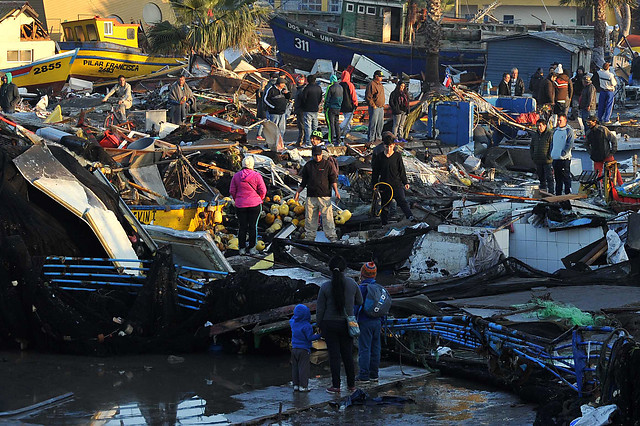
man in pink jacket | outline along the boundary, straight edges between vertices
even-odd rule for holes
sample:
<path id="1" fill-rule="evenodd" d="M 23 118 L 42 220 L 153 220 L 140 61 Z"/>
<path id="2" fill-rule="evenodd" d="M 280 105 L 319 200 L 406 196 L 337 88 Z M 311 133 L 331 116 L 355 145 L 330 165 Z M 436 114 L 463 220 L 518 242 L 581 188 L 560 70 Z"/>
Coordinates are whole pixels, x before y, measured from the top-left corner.
<path id="1" fill-rule="evenodd" d="M 243 158 L 242 163 L 243 168 L 233 176 L 230 186 L 230 194 L 233 198 L 235 202 L 237 215 L 239 223 L 238 237 L 239 247 L 239 254 L 244 255 L 247 249 L 246 244 L 246 239 L 247 231 L 249 234 L 248 249 L 249 253 L 254 255 L 258 253 L 255 247 L 257 240 L 257 224 L 261 210 L 261 206 L 267 192 L 265 183 L 261 175 L 257 172 L 253 170 L 254 166 L 254 157 L 248 155 Z"/>

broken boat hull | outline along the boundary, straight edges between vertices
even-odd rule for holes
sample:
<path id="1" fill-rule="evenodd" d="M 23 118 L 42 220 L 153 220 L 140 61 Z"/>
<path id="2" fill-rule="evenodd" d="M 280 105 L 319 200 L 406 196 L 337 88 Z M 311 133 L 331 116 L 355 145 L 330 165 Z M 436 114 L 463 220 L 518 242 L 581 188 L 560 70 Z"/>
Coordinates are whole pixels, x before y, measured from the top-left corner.
<path id="1" fill-rule="evenodd" d="M 22 66 L 0 70 L 3 73 L 10 72 L 13 78 L 13 82 L 19 87 L 23 87 L 29 89 L 50 89 L 54 92 L 60 91 L 68 79 L 70 71 L 76 61 L 78 50 L 70 50 L 70 51 L 39 60 Z"/>
<path id="2" fill-rule="evenodd" d="M 279 16 L 275 16 L 269 21 L 271 26 L 282 60 L 304 68 L 311 69 L 316 59 L 325 58 L 337 62 L 342 69 L 350 65 L 354 54 L 364 55 L 395 74 L 405 73 L 410 74 L 417 74 L 425 71 L 426 61 L 426 50 L 409 44 L 376 42 L 324 32 L 301 25 L 285 19 Z M 459 70 L 464 70 L 475 73 L 479 76 L 484 75 L 484 71 L 486 59 L 484 50 L 460 49 L 443 50 L 440 53 L 440 65 L 449 65 Z M 441 71 L 444 76 L 444 66 Z"/>
<path id="3" fill-rule="evenodd" d="M 203 230 L 207 223 L 214 224 L 213 217 L 216 211 L 221 211 L 226 203 L 207 206 L 207 203 L 195 203 L 191 204 L 167 205 L 128 205 L 131 212 L 135 215 L 139 222 L 145 225 L 155 225 L 173 229 L 179 231 L 190 231 Z"/>

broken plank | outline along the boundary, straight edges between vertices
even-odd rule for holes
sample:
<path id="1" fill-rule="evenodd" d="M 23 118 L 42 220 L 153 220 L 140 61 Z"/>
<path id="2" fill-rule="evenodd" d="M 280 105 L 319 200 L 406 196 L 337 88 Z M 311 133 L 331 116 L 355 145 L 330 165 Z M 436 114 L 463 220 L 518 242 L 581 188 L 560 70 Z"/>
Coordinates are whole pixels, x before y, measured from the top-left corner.
<path id="1" fill-rule="evenodd" d="M 587 198 L 587 194 L 564 194 L 566 195 L 553 196 L 542 198 L 542 201 L 552 203 L 570 200 L 584 199 Z"/>

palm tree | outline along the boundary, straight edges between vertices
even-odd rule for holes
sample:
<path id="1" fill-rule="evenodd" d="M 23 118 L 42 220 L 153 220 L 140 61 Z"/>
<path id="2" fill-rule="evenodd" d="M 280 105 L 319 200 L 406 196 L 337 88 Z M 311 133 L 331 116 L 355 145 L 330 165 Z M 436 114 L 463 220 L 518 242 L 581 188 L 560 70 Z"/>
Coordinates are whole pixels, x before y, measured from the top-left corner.
<path id="1" fill-rule="evenodd" d="M 427 0 L 427 15 L 425 25 L 425 34 L 427 58 L 426 63 L 426 80 L 432 87 L 440 82 L 439 74 L 439 59 L 440 45 L 442 37 L 442 30 L 441 25 L 442 15 L 441 0 Z"/>
<path id="2" fill-rule="evenodd" d="M 200 56 L 206 58 L 217 55 L 229 48 L 248 49 L 257 45 L 259 38 L 257 32 L 260 22 L 268 17 L 270 10 L 256 5 L 254 0 L 171 0 L 171 5 L 176 15 L 176 25 L 172 24 L 166 21 L 156 25 L 149 30 L 149 38 L 152 50 L 158 53 L 181 53 Z"/>
<path id="3" fill-rule="evenodd" d="M 625 5 L 634 5 L 636 0 L 560 0 L 560 3 L 565 5 L 574 4 L 580 7 L 594 10 L 594 44 L 592 61 L 599 66 L 604 62 L 604 50 L 606 43 L 607 36 L 606 21 L 606 12 L 609 7 L 616 9 Z"/>

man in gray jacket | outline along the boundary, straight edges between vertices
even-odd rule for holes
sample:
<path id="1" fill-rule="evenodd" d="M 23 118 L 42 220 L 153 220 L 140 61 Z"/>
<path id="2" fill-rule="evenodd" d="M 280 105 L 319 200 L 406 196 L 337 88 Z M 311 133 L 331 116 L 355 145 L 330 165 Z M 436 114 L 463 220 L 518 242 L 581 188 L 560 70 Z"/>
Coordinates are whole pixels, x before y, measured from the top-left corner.
<path id="1" fill-rule="evenodd" d="M 168 103 L 169 105 L 169 119 L 172 124 L 183 124 L 187 115 L 187 107 L 189 106 L 195 111 L 195 96 L 186 82 L 186 76 L 180 76 L 177 82 L 172 85 L 170 90 Z"/>
<path id="2" fill-rule="evenodd" d="M 556 195 L 562 195 L 564 186 L 564 194 L 571 194 L 571 174 L 570 169 L 572 154 L 572 150 L 575 139 L 574 131 L 571 126 L 567 124 L 567 118 L 566 114 L 558 114 L 557 122 L 558 126 L 554 131 L 552 140 L 551 153 L 552 162 L 555 178 L 555 191 Z"/>

